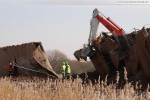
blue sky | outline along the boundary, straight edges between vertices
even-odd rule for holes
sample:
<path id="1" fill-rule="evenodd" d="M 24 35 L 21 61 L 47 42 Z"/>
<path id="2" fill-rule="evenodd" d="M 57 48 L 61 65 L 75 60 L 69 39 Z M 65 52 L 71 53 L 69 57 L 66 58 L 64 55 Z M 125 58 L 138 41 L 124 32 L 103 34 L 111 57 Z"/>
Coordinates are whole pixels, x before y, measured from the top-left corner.
<path id="1" fill-rule="evenodd" d="M 65 53 L 69 58 L 74 59 L 75 59 L 73 55 L 74 51 L 81 48 L 84 43 L 87 43 L 90 29 L 90 20 L 92 16 L 92 12 L 94 8 L 98 8 L 102 13 L 109 17 L 125 30 L 127 33 L 134 29 L 132 28 L 137 28 L 141 29 L 144 25 L 149 24 L 150 24 L 150 6 L 148 5 L 66 5 L 44 4 L 39 4 L 41 3 L 36 4 L 32 3 L 28 4 L 24 4 L 18 3 L 19 4 L 9 3 L 5 3 L 3 6 L 1 0 L 0 11 L 0 35 L 1 33 L 0 40 L 0 47 L 6 46 L 9 45 L 13 45 L 20 44 L 28 42 L 41 41 L 46 51 L 49 50 L 56 49 L 61 51 Z M 100 24 L 99 31 L 99 32 L 104 31 L 108 31 L 101 25 Z"/>

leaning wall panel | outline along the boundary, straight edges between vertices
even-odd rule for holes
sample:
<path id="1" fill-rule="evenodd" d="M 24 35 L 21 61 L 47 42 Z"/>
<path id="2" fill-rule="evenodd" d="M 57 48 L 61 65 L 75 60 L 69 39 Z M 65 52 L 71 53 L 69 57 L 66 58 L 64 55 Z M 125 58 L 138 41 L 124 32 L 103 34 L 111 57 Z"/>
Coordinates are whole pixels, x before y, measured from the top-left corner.
<path id="1" fill-rule="evenodd" d="M 20 45 L 3 47 L 4 48 L 0 48 L 0 76 L 4 76 L 8 74 L 7 66 L 8 66 L 10 62 L 14 61 L 16 58 L 16 60 L 22 58 L 26 58 L 24 59 L 32 57 L 34 55 L 32 55 L 34 50 L 35 50 L 36 47 L 35 44 L 36 43 L 36 44 L 39 43 L 40 46 L 41 44 L 40 42 L 32 42 L 33 43 L 28 43 Z"/>

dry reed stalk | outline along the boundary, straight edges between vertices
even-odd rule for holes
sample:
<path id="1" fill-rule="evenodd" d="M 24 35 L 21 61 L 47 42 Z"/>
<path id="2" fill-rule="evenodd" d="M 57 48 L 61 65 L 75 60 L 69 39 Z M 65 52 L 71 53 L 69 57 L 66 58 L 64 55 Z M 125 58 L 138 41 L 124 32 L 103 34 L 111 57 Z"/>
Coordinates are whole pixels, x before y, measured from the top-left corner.
<path id="1" fill-rule="evenodd" d="M 71 80 L 63 80 L 65 81 L 59 80 L 50 80 L 52 79 L 42 80 L 37 78 L 33 80 L 26 79 L 28 80 L 19 80 L 13 81 L 9 78 L 1 78 L 0 81 L 0 96 L 1 100 L 146 100 L 150 99 L 150 95 L 149 88 L 148 89 L 146 92 L 143 92 L 139 94 L 136 90 L 134 90 L 132 85 L 128 82 L 123 89 L 117 89 L 115 84 L 109 84 L 109 85 L 102 81 L 97 83 L 93 85 L 92 83 L 86 85 L 82 83 L 82 80 L 78 78 L 73 81 Z"/>

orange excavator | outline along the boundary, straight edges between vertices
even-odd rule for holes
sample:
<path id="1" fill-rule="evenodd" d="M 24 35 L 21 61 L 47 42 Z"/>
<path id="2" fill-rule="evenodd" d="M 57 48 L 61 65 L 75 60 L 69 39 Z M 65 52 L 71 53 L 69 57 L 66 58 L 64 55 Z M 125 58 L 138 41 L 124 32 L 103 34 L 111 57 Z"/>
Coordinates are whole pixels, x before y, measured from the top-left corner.
<path id="1" fill-rule="evenodd" d="M 84 58 L 89 57 L 87 56 L 91 56 L 92 52 L 93 51 L 94 51 L 92 47 L 92 42 L 94 38 L 96 38 L 97 31 L 99 24 L 100 23 L 106 27 L 109 31 L 109 32 L 113 34 L 115 38 L 119 45 L 117 46 L 119 47 L 112 51 L 114 52 L 111 53 L 116 54 L 118 57 L 117 53 L 117 52 L 121 51 L 125 51 L 129 49 L 130 46 L 127 38 L 125 35 L 125 31 L 114 22 L 108 17 L 105 17 L 102 13 L 97 10 L 99 9 L 94 9 L 93 12 L 93 14 L 90 25 L 91 25 L 90 33 L 88 43 L 89 41 L 88 45 L 84 45 L 84 46 L 81 53 L 80 58 Z M 75 55 L 76 58 L 79 58 L 79 57 L 76 56 L 78 55 Z M 119 59 L 120 58 L 122 57 L 119 57 Z M 87 59 L 83 59 L 85 60 Z"/>

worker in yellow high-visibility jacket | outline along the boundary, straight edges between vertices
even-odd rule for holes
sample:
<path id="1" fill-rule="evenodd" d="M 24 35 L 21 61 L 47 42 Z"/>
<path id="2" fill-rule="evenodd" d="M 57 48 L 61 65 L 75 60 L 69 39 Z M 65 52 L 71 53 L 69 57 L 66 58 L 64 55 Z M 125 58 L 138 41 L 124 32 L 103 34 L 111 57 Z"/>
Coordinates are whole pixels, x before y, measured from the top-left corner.
<path id="1" fill-rule="evenodd" d="M 61 69 L 61 73 L 64 80 L 65 79 L 66 73 L 65 74 L 66 68 L 65 62 L 64 61 Z"/>
<path id="2" fill-rule="evenodd" d="M 67 61 L 65 63 L 66 67 L 65 72 L 65 77 L 68 79 L 70 79 L 71 73 L 71 68 Z"/>

